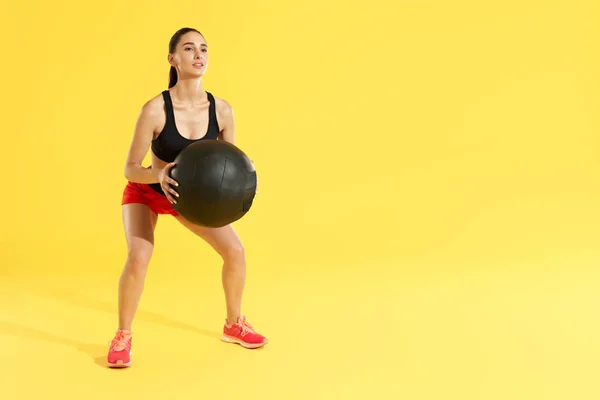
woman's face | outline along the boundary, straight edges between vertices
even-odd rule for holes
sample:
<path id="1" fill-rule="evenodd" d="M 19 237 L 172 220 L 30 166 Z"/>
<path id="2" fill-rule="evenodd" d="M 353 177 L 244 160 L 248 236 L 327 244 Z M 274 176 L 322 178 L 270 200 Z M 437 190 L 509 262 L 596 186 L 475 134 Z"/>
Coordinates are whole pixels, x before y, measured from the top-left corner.
<path id="1" fill-rule="evenodd" d="M 203 36 L 196 32 L 189 32 L 182 36 L 174 52 L 168 55 L 169 63 L 177 69 L 180 77 L 184 76 L 193 77 L 200 77 L 206 72 L 208 64 L 208 49 L 207 44 Z"/>

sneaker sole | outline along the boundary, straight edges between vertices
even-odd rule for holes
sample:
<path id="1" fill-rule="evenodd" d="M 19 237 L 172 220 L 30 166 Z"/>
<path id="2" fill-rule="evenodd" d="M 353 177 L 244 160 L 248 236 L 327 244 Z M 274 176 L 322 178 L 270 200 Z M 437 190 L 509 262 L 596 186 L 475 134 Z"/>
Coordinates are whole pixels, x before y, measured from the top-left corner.
<path id="1" fill-rule="evenodd" d="M 263 346 L 269 342 L 267 341 L 263 342 L 265 343 L 252 344 L 244 342 L 241 340 L 237 338 L 225 335 L 222 335 L 222 341 L 229 343 L 238 344 L 245 348 L 252 349 L 259 348 Z"/>
<path id="2" fill-rule="evenodd" d="M 111 368 L 124 368 L 129 367 L 132 365 L 132 361 L 125 363 L 122 361 L 118 361 L 115 363 L 107 363 L 107 366 Z"/>

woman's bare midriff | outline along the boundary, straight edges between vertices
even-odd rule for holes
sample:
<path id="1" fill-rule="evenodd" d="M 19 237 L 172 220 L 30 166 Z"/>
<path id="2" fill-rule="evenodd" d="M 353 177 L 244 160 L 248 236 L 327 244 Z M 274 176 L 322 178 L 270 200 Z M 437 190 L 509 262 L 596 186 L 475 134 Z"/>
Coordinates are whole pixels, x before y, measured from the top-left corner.
<path id="1" fill-rule="evenodd" d="M 152 167 L 152 169 L 164 169 L 165 166 L 169 164 L 168 163 L 158 158 L 153 154 L 155 153 L 151 153 Z"/>

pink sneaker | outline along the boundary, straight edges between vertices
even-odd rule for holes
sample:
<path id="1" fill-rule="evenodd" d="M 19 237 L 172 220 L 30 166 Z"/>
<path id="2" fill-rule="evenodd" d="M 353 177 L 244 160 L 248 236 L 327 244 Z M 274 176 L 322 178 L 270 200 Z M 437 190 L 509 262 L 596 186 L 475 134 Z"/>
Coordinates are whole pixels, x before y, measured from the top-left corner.
<path id="1" fill-rule="evenodd" d="M 250 348 L 252 349 L 261 347 L 268 343 L 268 340 L 263 336 L 255 332 L 253 327 L 247 322 L 245 316 L 240 316 L 235 324 L 228 325 L 226 320 L 223 330 L 222 340 L 229 343 L 236 343 L 246 348 Z"/>
<path id="2" fill-rule="evenodd" d="M 108 352 L 107 363 L 108 367 L 115 368 L 122 368 L 132 366 L 131 358 L 132 332 L 123 330 L 118 330 L 115 336 L 110 343 L 109 354 Z"/>

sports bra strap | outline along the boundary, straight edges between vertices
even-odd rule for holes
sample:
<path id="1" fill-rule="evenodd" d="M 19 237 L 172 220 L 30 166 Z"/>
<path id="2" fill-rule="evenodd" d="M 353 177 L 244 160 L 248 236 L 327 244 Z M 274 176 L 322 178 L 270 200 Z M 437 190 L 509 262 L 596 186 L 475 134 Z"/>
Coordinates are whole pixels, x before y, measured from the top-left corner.
<path id="1" fill-rule="evenodd" d="M 162 92 L 162 93 L 165 104 L 166 112 L 166 122 L 167 124 L 174 123 L 174 113 L 172 101 L 169 90 L 166 90 Z"/>

